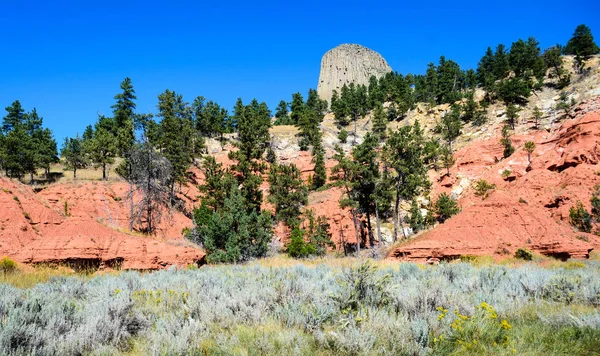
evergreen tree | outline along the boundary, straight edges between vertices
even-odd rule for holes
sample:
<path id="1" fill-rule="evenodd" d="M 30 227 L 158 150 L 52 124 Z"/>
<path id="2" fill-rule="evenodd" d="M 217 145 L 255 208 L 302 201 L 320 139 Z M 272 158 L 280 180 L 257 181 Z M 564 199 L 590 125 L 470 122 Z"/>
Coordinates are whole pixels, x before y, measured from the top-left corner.
<path id="1" fill-rule="evenodd" d="M 518 112 L 522 110 L 518 107 L 512 104 L 508 104 L 506 107 L 506 124 L 510 125 L 511 129 L 514 130 L 519 117 Z"/>
<path id="2" fill-rule="evenodd" d="M 461 98 L 460 90 L 463 88 L 464 76 L 458 64 L 452 60 L 448 60 L 443 56 L 441 56 L 437 68 L 437 77 L 436 100 L 438 104 L 447 103 L 453 103 Z"/>
<path id="3" fill-rule="evenodd" d="M 382 104 L 378 101 L 375 105 L 375 109 L 373 113 L 373 119 L 372 117 L 373 125 L 372 130 L 376 137 L 380 140 L 384 140 L 386 137 L 387 125 L 387 121 Z"/>
<path id="4" fill-rule="evenodd" d="M 294 93 L 292 96 L 291 111 L 290 115 L 291 119 L 293 125 L 297 125 L 299 122 L 304 111 L 305 106 L 303 96 L 298 92 L 299 93 Z"/>
<path id="5" fill-rule="evenodd" d="M 385 165 L 394 171 L 395 200 L 393 213 L 394 229 L 393 236 L 395 242 L 398 236 L 399 223 L 399 209 L 401 199 L 411 200 L 418 195 L 421 191 L 429 188 L 429 182 L 426 175 L 427 171 L 424 161 L 424 141 L 418 120 L 414 126 L 405 126 L 396 131 L 391 133 L 389 138 L 383 148 L 383 156 Z"/>
<path id="6" fill-rule="evenodd" d="M 268 245 L 272 237 L 271 218 L 267 212 L 258 212 L 253 209 L 247 210 L 246 200 L 237 186 L 233 185 L 223 203 L 223 207 L 216 211 L 199 214 L 197 209 L 195 216 L 195 229 L 187 238 L 202 245 L 206 251 L 208 263 L 234 263 L 245 262 L 252 258 L 264 257 L 268 249 Z"/>
<path id="7" fill-rule="evenodd" d="M 465 95 L 467 99 L 464 105 L 461 107 L 463 112 L 462 115 L 462 120 L 466 122 L 470 122 L 475 121 L 478 114 L 479 107 L 478 103 L 474 99 L 474 91 L 470 91 Z"/>
<path id="8" fill-rule="evenodd" d="M 87 125 L 82 136 L 82 140 L 85 141 L 91 140 L 93 136 L 93 126 L 91 125 Z"/>
<path id="9" fill-rule="evenodd" d="M 575 30 L 572 37 L 564 48 L 564 54 L 571 55 L 578 55 L 584 57 L 588 57 L 596 54 L 600 52 L 600 48 L 596 45 L 590 28 L 584 24 L 580 24 Z"/>
<path id="10" fill-rule="evenodd" d="M 167 89 L 166 91 L 158 96 L 158 116 L 162 118 L 159 125 L 160 135 L 157 142 L 151 142 L 158 147 L 162 155 L 169 160 L 171 164 L 172 172 L 171 181 L 169 182 L 171 199 L 172 206 L 175 201 L 175 192 L 174 188 L 176 182 L 182 184 L 185 180 L 185 173 L 192 162 L 194 149 L 194 134 L 191 110 L 181 95 Z"/>
<path id="11" fill-rule="evenodd" d="M 85 168 L 88 162 L 83 146 L 83 140 L 77 135 L 73 138 L 66 137 L 61 150 L 61 156 L 64 160 L 65 164 L 65 169 L 73 170 L 73 178 L 77 180 L 77 169 Z"/>
<path id="12" fill-rule="evenodd" d="M 7 114 L 3 119 L 2 126 L 2 147 L 0 150 L 2 167 L 8 176 L 12 177 L 21 178 L 24 174 L 29 173 L 30 177 L 30 182 L 33 183 L 34 175 L 38 168 L 44 168 L 47 176 L 49 170 L 50 164 L 57 161 L 57 156 L 56 143 L 50 130 L 42 128 L 43 120 L 37 113 L 35 108 L 30 112 L 26 113 L 18 100 L 10 106 L 6 108 Z"/>
<path id="13" fill-rule="evenodd" d="M 84 151 L 89 159 L 94 165 L 102 167 L 102 179 L 107 180 L 107 165 L 114 163 L 114 159 L 118 152 L 118 138 L 113 135 L 110 131 L 105 128 L 107 122 L 115 122 L 112 118 L 100 117 L 95 129 L 91 140 L 85 142 L 83 146 Z M 111 123 L 109 127 L 115 127 Z"/>
<path id="14" fill-rule="evenodd" d="M 292 120 L 289 115 L 288 107 L 288 103 L 286 101 L 282 100 L 281 100 L 276 109 L 276 113 L 275 114 L 276 120 L 274 124 L 275 125 L 291 125 L 293 124 Z"/>
<path id="15" fill-rule="evenodd" d="M 439 153 L 440 160 L 442 165 L 446 170 L 446 174 L 450 177 L 450 168 L 454 165 L 455 161 L 455 158 L 453 153 L 449 146 L 444 146 L 440 148 Z"/>
<path id="16" fill-rule="evenodd" d="M 527 99 L 531 94 L 531 89 L 526 81 L 519 77 L 515 77 L 509 79 L 503 80 L 499 85 L 497 94 L 499 98 L 503 100 L 505 104 L 525 104 Z"/>
<path id="17" fill-rule="evenodd" d="M 322 141 L 320 138 L 317 145 L 313 145 L 312 158 L 312 162 L 314 165 L 314 176 L 312 179 L 312 183 L 310 186 L 311 189 L 318 189 L 322 187 L 326 184 L 327 178 L 326 168 L 325 163 L 325 151 L 322 145 Z"/>
<path id="18" fill-rule="evenodd" d="M 510 127 L 508 125 L 504 125 L 502 129 L 502 134 L 501 143 L 504 147 L 503 158 L 507 158 L 513 154 L 515 150 L 513 146 L 512 147 L 512 142 L 510 138 L 510 130 L 509 132 Z"/>
<path id="19" fill-rule="evenodd" d="M 278 221 L 283 221 L 287 226 L 292 227 L 298 225 L 302 206 L 308 204 L 308 191 L 302 180 L 300 171 L 294 164 L 286 165 L 274 163 L 271 165 L 268 179 L 269 185 L 269 194 L 268 201 L 274 204 L 276 217 Z"/>
<path id="20" fill-rule="evenodd" d="M 535 143 L 531 141 L 525 142 L 524 147 L 524 148 L 527 153 L 528 160 L 528 164 L 531 164 L 531 155 L 535 149 Z"/>
<path id="21" fill-rule="evenodd" d="M 489 46 L 484 56 L 479 61 L 476 74 L 478 82 L 487 93 L 494 91 L 493 88 L 496 80 L 495 69 L 495 58 L 494 53 Z"/>
<path id="22" fill-rule="evenodd" d="M 130 77 L 126 77 L 121 83 L 119 88 L 123 91 L 115 96 L 116 103 L 112 106 L 114 119 L 115 131 L 112 132 L 117 139 L 117 145 L 120 156 L 125 157 L 133 144 L 135 139 L 134 128 L 134 123 L 133 125 L 136 105 L 134 101 L 137 99 Z"/>
<path id="23" fill-rule="evenodd" d="M 209 207 L 214 211 L 217 211 L 223 207 L 224 202 L 232 187 L 237 184 L 232 173 L 223 169 L 223 165 L 221 163 L 217 163 L 214 157 L 207 154 L 203 159 L 202 170 L 205 176 L 204 183 L 198 187 L 202 195 L 202 204 Z"/>
<path id="24" fill-rule="evenodd" d="M 56 141 L 54 138 L 51 129 L 45 128 L 39 132 L 39 136 L 38 151 L 39 152 L 38 161 L 39 167 L 44 169 L 46 179 L 50 178 L 49 177 L 51 164 L 59 162 L 58 156 L 57 145 Z"/>
<path id="25" fill-rule="evenodd" d="M 570 74 L 564 69 L 563 64 L 563 60 L 561 56 L 561 50 L 558 46 L 554 46 L 545 50 L 543 55 L 543 59 L 545 63 L 545 66 L 551 69 L 550 77 L 557 77 L 557 82 L 556 86 L 559 90 L 570 84 Z"/>
<path id="26" fill-rule="evenodd" d="M 452 152 L 452 143 L 458 138 L 461 133 L 462 126 L 461 115 L 461 108 L 457 105 L 453 105 L 451 109 L 450 113 L 447 113 L 443 116 L 438 129 L 443 137 L 448 143 L 449 148 Z"/>
<path id="27" fill-rule="evenodd" d="M 355 230 L 355 236 L 357 244 L 357 255 L 360 256 L 360 249 L 362 242 L 359 232 L 358 209 L 358 193 L 355 188 L 357 177 L 358 168 L 356 163 L 346 155 L 342 148 L 336 145 L 333 159 L 338 163 L 331 169 L 331 179 L 335 186 L 339 187 L 343 190 L 343 194 L 339 201 L 340 208 L 349 208 L 352 215 L 352 218 Z M 345 247 L 345 240 L 341 242 Z"/>
<path id="28" fill-rule="evenodd" d="M 344 127 L 348 125 L 347 116 L 348 118 L 348 111 L 346 102 L 347 98 L 347 93 L 340 98 L 338 96 L 338 92 L 335 90 L 333 90 L 331 102 L 331 109 L 334 114 L 334 118 L 336 123 L 339 128 Z M 343 95 L 348 90 L 348 87 L 344 84 L 341 90 Z"/>
<path id="29" fill-rule="evenodd" d="M 323 119 L 325 111 L 327 107 L 327 103 L 319 98 L 316 90 L 310 89 L 307 100 L 299 117 L 297 125 L 300 131 L 301 140 L 300 145 L 300 150 L 308 150 L 308 145 L 315 145 L 317 140 L 320 140 L 320 133 L 319 126 Z"/>
<path id="30" fill-rule="evenodd" d="M 440 223 L 444 223 L 446 220 L 460 212 L 460 210 L 457 205 L 456 201 L 452 199 L 449 195 L 445 193 L 441 193 L 438 198 L 434 205 L 434 209 L 437 217 L 437 219 Z"/>
<path id="31" fill-rule="evenodd" d="M 506 51 L 506 48 L 504 44 L 499 44 L 496 48 L 494 55 L 493 66 L 493 71 L 495 80 L 500 80 L 505 79 L 508 74 L 510 70 L 510 66 L 509 55 Z"/>
<path id="32" fill-rule="evenodd" d="M 422 216 L 421 211 L 416 199 L 413 199 L 411 205 L 409 212 L 410 216 L 408 221 L 410 226 L 414 233 L 415 233 L 423 229 L 425 224 L 423 214 Z"/>
<path id="33" fill-rule="evenodd" d="M 356 195 L 360 211 L 366 215 L 368 228 L 370 245 L 374 247 L 374 235 L 371 222 L 371 217 L 374 211 L 374 196 L 376 183 L 380 176 L 379 166 L 377 161 L 378 155 L 377 151 L 378 143 L 378 137 L 367 132 L 362 143 L 354 147 L 352 151 L 352 156 L 356 164 L 355 166 L 356 170 L 354 176 L 355 180 L 353 186 L 356 191 Z"/>
<path id="34" fill-rule="evenodd" d="M 394 103 L 393 103 L 388 107 L 387 114 L 387 121 L 389 122 L 396 121 L 398 118 L 398 112 Z"/>
<path id="35" fill-rule="evenodd" d="M 229 158 L 236 162 L 232 168 L 237 172 L 238 181 L 241 186 L 240 190 L 244 198 L 247 209 L 252 210 L 259 213 L 263 196 L 260 186 L 262 182 L 262 175 L 265 171 L 267 167 L 263 160 L 263 155 L 269 145 L 270 139 L 269 129 L 271 122 L 271 114 L 267 106 L 264 102 L 260 104 L 255 98 L 249 105 L 245 106 L 239 98 L 234 111 L 234 116 L 237 121 L 237 127 L 239 131 L 239 140 L 236 144 L 238 150 L 229 153 Z"/>
<path id="36" fill-rule="evenodd" d="M 535 38 L 531 37 L 526 42 L 521 39 L 513 43 L 512 43 L 508 58 L 511 70 L 514 72 L 516 77 L 523 79 L 524 82 L 529 82 L 531 77 L 534 76 L 539 80 L 543 80 L 546 68 L 540 54 L 539 43 Z"/>

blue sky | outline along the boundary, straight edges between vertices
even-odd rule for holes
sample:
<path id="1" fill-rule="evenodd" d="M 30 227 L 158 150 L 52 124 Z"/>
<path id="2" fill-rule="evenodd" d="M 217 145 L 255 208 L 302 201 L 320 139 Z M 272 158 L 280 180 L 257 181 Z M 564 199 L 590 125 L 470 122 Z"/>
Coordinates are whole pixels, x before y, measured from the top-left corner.
<path id="1" fill-rule="evenodd" d="M 508 46 L 519 38 L 536 37 L 544 48 L 567 41 L 578 24 L 587 23 L 600 44 L 600 1 L 506 1 L 496 2 L 474 1 L 418 1 L 407 4 L 399 1 L 326 2 L 322 1 L 269 2 L 199 1 L 50 1 L 0 0 L 0 106 L 4 108 L 18 98 L 27 110 L 36 107 L 61 144 L 65 136 L 72 136 L 97 120 L 97 113 L 110 115 L 114 95 L 119 92 L 119 84 L 125 76 L 131 77 L 138 96 L 138 112 L 156 112 L 157 95 L 168 88 L 182 94 L 189 103 L 200 94 L 230 109 L 238 96 L 247 102 L 254 98 L 267 102 L 272 111 L 280 99 L 290 100 L 292 92 L 306 92 L 317 85 L 321 57 L 328 50 L 342 43 L 359 43 L 381 53 L 394 70 L 404 73 L 423 73 L 428 62 L 436 62 L 441 54 L 454 60 L 464 68 L 474 68 L 487 47 L 503 43 Z"/>

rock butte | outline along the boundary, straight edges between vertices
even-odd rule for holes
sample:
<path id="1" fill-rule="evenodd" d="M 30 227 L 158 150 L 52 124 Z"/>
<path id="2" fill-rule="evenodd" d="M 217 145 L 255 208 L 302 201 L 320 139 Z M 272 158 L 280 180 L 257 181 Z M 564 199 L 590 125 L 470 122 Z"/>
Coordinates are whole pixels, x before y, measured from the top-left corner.
<path id="1" fill-rule="evenodd" d="M 328 51 L 322 58 L 319 80 L 317 90 L 320 98 L 326 100 L 330 104 L 333 90 L 337 90 L 338 94 L 345 83 L 348 85 L 351 83 L 368 85 L 370 77 L 374 75 L 378 78 L 393 70 L 379 53 L 360 45 L 354 44 L 343 44 Z"/>

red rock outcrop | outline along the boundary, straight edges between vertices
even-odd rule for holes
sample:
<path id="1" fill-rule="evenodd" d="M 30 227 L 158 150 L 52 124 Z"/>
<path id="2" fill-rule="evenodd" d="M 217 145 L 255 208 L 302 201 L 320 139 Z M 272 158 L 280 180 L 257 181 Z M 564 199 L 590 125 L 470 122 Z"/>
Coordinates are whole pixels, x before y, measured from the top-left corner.
<path id="1" fill-rule="evenodd" d="M 562 258 L 587 258 L 594 247 L 600 248 L 600 240 L 597 236 L 576 231 L 569 223 L 569 209 L 579 200 L 590 210 L 589 200 L 594 186 L 600 184 L 600 97 L 579 106 L 576 117 L 557 124 L 551 132 L 536 131 L 526 135 L 516 135 L 511 138 L 517 150 L 512 156 L 502 160 L 502 147 L 499 143 L 499 135 L 488 139 L 473 142 L 456 153 L 456 163 L 451 172 L 451 176 L 434 180 L 433 195 L 452 191 L 462 179 L 468 179 L 472 184 L 479 178 L 497 186 L 486 199 L 476 196 L 471 188 L 466 190 L 458 201 L 462 211 L 444 223 L 416 238 L 406 242 L 391 252 L 390 257 L 406 260 L 426 261 L 431 258 L 452 259 L 462 255 L 512 255 L 517 248 L 523 247 L 551 256 Z M 536 145 L 530 161 L 522 147 L 525 141 L 533 141 Z M 503 178 L 501 173 L 506 170 L 511 172 L 508 178 Z"/>
<path id="2" fill-rule="evenodd" d="M 190 223 L 182 214 L 173 214 L 172 220 L 163 222 L 160 230 L 163 237 L 151 237 L 127 233 L 128 210 L 126 204 L 127 185 L 120 183 L 108 183 L 90 182 L 71 185 L 58 184 L 51 186 L 39 194 L 35 194 L 30 187 L 8 179 L 0 178 L 0 256 L 9 256 L 22 263 L 65 263 L 77 268 L 92 268 L 157 269 L 175 265 L 183 266 L 193 263 L 203 263 L 204 253 L 181 238 L 181 229 Z M 64 210 L 64 201 L 68 203 L 67 215 Z"/>

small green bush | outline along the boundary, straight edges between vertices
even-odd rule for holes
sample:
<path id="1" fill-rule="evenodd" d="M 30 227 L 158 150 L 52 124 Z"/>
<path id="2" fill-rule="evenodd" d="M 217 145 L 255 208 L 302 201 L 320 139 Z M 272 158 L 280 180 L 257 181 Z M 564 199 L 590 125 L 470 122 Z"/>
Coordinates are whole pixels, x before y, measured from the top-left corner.
<path id="1" fill-rule="evenodd" d="M 575 206 L 571 207 L 569 213 L 571 224 L 579 230 L 585 232 L 590 233 L 592 229 L 592 220 L 591 216 L 580 201 L 578 201 Z"/>
<path id="2" fill-rule="evenodd" d="M 488 183 L 485 179 L 481 179 L 477 180 L 474 186 L 475 194 L 476 196 L 483 197 L 483 199 L 486 199 L 496 187 L 496 186 L 497 185 Z"/>
<path id="3" fill-rule="evenodd" d="M 460 212 L 460 210 L 457 205 L 456 201 L 453 200 L 449 195 L 445 193 L 441 193 L 438 198 L 434 206 L 437 218 L 440 223 L 444 223 L 446 220 Z"/>
<path id="4" fill-rule="evenodd" d="M 0 272 L 7 273 L 11 273 L 17 270 L 18 266 L 16 262 L 10 258 L 8 257 L 3 257 L 0 261 Z"/>
<path id="5" fill-rule="evenodd" d="M 306 258 L 316 253 L 315 247 L 313 244 L 309 243 L 304 240 L 305 231 L 298 228 L 294 228 L 291 233 L 291 240 L 287 247 L 287 252 L 291 257 L 296 258 Z"/>
<path id="6" fill-rule="evenodd" d="M 338 139 L 339 139 L 341 143 L 347 143 L 348 133 L 345 129 L 341 129 L 338 135 Z"/>
<path id="7" fill-rule="evenodd" d="M 524 248 L 518 248 L 515 253 L 515 258 L 524 260 L 529 261 L 533 260 L 533 256 L 532 252 Z"/>

